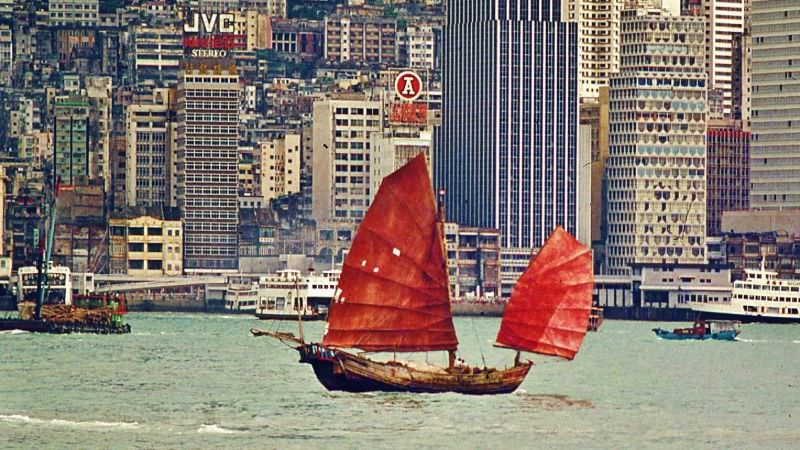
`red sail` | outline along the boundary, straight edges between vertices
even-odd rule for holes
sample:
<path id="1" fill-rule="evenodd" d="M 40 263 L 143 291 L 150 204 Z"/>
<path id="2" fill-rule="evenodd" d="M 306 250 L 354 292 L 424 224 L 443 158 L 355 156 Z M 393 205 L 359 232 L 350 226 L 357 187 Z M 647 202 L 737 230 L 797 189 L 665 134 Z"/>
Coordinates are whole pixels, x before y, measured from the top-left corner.
<path id="1" fill-rule="evenodd" d="M 345 259 L 339 282 L 329 310 L 328 325 L 323 341 L 325 346 L 358 348 L 369 351 L 413 351 L 456 350 L 457 341 L 451 315 L 447 269 L 442 239 L 432 187 L 424 155 L 420 154 L 404 166 L 384 179 L 379 190 L 359 227 L 351 248 Z"/>
<path id="2" fill-rule="evenodd" d="M 586 332 L 592 304 L 592 293 L 594 281 L 590 249 L 583 245 L 559 226 L 550 236 L 538 255 L 532 260 L 516 285 L 505 311 L 497 338 L 498 345 L 526 351 L 572 359 L 579 349 Z"/>

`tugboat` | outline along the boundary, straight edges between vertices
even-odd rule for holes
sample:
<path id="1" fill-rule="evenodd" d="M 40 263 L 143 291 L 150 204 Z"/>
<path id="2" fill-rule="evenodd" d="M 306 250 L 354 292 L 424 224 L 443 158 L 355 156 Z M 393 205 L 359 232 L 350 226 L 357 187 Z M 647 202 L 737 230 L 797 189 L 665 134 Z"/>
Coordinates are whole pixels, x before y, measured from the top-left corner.
<path id="1" fill-rule="evenodd" d="M 736 321 L 702 320 L 696 320 L 691 328 L 677 328 L 671 331 L 666 330 L 659 328 L 652 329 L 659 338 L 670 340 L 689 340 L 687 339 L 702 340 L 712 339 L 719 340 L 734 340 L 740 333 L 739 326 L 740 322 Z"/>
<path id="2" fill-rule="evenodd" d="M 123 323 L 122 316 L 127 313 L 127 305 L 123 296 L 78 295 L 73 303 L 70 271 L 68 267 L 52 266 L 51 259 L 56 221 L 54 200 L 48 219 L 49 223 L 46 246 L 40 241 L 37 267 L 22 267 L 18 270 L 19 296 L 17 304 L 18 317 L 0 318 L 0 331 L 16 330 L 57 334 L 78 332 L 82 333 L 115 334 L 130 333 L 130 325 Z M 58 182 L 55 189 L 57 197 Z"/>

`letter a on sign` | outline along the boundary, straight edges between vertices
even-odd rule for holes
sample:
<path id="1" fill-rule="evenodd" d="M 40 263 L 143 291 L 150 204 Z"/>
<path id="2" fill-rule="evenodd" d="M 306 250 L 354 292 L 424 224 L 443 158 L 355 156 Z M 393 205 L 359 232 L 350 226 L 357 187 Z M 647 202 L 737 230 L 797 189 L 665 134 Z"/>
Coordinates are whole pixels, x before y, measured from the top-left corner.
<path id="1" fill-rule="evenodd" d="M 403 99 L 409 101 L 413 101 L 421 94 L 422 88 L 422 81 L 419 75 L 411 71 L 404 71 L 398 75 L 395 81 L 395 90 L 398 96 Z"/>

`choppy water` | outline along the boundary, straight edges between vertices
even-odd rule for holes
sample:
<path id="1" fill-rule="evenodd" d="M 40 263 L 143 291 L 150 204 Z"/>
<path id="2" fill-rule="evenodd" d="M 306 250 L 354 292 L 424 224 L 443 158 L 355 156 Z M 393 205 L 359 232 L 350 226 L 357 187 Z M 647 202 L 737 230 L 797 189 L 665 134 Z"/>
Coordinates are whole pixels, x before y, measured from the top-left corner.
<path id="1" fill-rule="evenodd" d="M 414 448 L 700 448 L 798 448 L 800 440 L 800 325 L 744 325 L 740 342 L 684 342 L 659 340 L 649 329 L 673 324 L 606 321 L 599 333 L 589 333 L 580 354 L 571 363 L 535 356 L 537 364 L 518 392 L 508 395 L 476 397 L 453 394 L 328 393 L 318 384 L 309 365 L 298 365 L 296 352 L 269 339 L 251 337 L 247 331 L 254 325 L 274 329 L 276 323 L 259 321 L 248 317 L 180 314 L 130 314 L 133 334 L 114 336 L 0 333 L 0 447 L 17 448 Z M 463 357 L 469 362 L 501 366 L 512 363 L 513 352 L 491 347 L 500 320 L 487 318 L 456 318 Z M 323 324 L 305 324 L 306 335 L 318 337 Z M 288 331 L 295 327 L 285 322 L 279 328 Z M 430 361 L 444 363 L 443 354 Z"/>

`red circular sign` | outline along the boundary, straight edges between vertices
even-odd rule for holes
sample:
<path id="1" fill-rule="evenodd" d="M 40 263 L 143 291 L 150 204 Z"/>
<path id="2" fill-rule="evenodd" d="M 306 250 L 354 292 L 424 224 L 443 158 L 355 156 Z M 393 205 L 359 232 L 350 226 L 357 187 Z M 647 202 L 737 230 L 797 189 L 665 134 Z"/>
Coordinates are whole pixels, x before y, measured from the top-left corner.
<path id="1" fill-rule="evenodd" d="M 422 81 L 419 75 L 412 71 L 404 71 L 398 75 L 395 81 L 395 90 L 398 96 L 407 101 L 413 101 L 422 93 Z"/>

